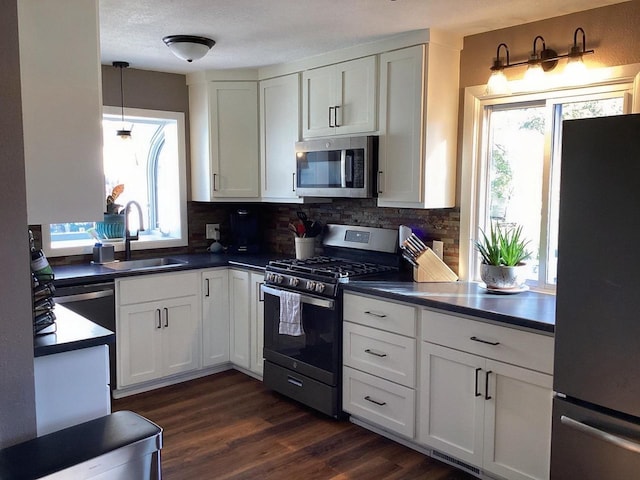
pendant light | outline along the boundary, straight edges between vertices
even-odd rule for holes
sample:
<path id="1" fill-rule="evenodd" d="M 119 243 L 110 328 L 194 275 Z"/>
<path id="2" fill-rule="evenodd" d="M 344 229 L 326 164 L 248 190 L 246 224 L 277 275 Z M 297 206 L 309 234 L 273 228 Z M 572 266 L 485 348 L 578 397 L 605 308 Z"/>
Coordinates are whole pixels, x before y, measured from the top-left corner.
<path id="1" fill-rule="evenodd" d="M 123 69 L 129 67 L 129 63 L 122 61 L 114 61 L 112 65 L 116 68 L 120 68 L 120 82 L 121 104 L 121 114 L 122 128 L 116 131 L 117 136 L 124 140 L 131 139 L 131 129 L 126 129 L 124 119 L 124 101 L 123 78 Z"/>

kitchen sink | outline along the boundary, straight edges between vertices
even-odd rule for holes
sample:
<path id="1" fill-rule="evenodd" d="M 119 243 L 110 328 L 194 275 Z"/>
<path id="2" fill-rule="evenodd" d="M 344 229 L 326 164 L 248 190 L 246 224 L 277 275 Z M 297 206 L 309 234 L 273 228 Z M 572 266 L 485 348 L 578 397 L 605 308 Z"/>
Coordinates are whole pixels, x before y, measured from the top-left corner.
<path id="1" fill-rule="evenodd" d="M 103 265 L 103 267 L 111 270 L 118 271 L 138 270 L 145 269 L 166 268 L 175 267 L 186 264 L 188 262 L 168 257 L 160 257 L 162 258 L 157 258 L 134 260 L 115 262 L 108 265 Z"/>

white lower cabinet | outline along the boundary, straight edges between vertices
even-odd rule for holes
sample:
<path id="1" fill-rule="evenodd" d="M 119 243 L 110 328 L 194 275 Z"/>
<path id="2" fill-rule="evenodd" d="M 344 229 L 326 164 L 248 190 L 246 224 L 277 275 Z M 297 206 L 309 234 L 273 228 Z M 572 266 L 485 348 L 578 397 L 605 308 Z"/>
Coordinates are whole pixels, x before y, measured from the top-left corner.
<path id="1" fill-rule="evenodd" d="M 198 288 L 198 274 L 194 272 L 188 273 L 158 274 L 116 280 L 117 310 L 117 344 L 118 388 L 126 387 L 164 377 L 199 369 L 201 365 L 201 324 Z"/>
<path id="2" fill-rule="evenodd" d="M 250 367 L 250 325 L 249 317 L 250 313 L 249 296 L 249 280 L 250 272 L 232 269 L 229 272 L 230 325 L 230 360 L 234 364 L 247 369 Z"/>
<path id="3" fill-rule="evenodd" d="M 215 366 L 229 362 L 229 276 L 227 267 L 222 269 L 206 270 L 202 272 L 202 339 L 203 367 Z"/>
<path id="4" fill-rule="evenodd" d="M 415 437 L 415 419 L 416 347 L 415 330 L 417 309 L 411 306 L 349 293 L 345 293 L 343 315 L 343 410 L 367 422 L 391 432 L 411 439 Z"/>
<path id="5" fill-rule="evenodd" d="M 414 438 L 415 428 L 415 391 L 411 389 L 346 366 L 343 369 L 343 409 L 353 415 L 359 416 L 368 421 L 391 431 L 410 438 Z"/>
<path id="6" fill-rule="evenodd" d="M 418 439 L 421 443 L 489 473 L 513 480 L 548 479 L 549 474 L 552 392 L 552 375 L 495 360 L 487 357 L 423 341 L 421 347 L 420 401 L 418 409 L 419 427 Z M 510 328 L 484 324 L 494 337 L 470 335 L 469 331 L 483 333 L 481 322 L 437 314 L 439 321 L 449 317 L 453 324 L 457 321 L 469 322 L 468 330 L 459 329 L 460 337 L 475 338 L 470 343 L 480 349 L 494 348 L 496 357 L 515 351 L 509 343 Z M 425 325 L 435 326 L 431 311 L 423 313 L 423 340 L 434 330 L 425 329 Z M 519 335 L 530 336 L 533 344 L 541 335 L 517 331 Z M 435 335 L 440 335 L 449 327 L 441 323 Z M 501 332 L 494 329 L 503 329 L 506 336 L 497 340 Z M 552 348 L 542 350 L 553 358 Z"/>
<path id="7" fill-rule="evenodd" d="M 264 334 L 264 297 L 260 289 L 261 286 L 264 282 L 264 273 L 250 273 L 250 283 L 251 287 L 250 296 L 250 370 L 262 377 L 264 363 L 263 356 Z"/>

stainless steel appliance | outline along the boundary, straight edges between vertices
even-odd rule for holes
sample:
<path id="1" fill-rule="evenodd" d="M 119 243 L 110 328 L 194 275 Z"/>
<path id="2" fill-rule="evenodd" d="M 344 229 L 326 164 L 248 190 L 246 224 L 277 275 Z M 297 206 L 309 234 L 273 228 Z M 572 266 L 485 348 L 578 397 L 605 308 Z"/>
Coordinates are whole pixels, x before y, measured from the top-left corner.
<path id="1" fill-rule="evenodd" d="M 332 256 L 318 256 L 303 260 L 272 261 L 266 268 L 265 283 L 261 288 L 264 295 L 264 384 L 268 387 L 335 418 L 342 415 L 341 398 L 342 321 L 342 295 L 340 284 L 354 279 L 381 278 L 398 271 L 397 230 L 339 225 L 328 225 L 328 231 L 323 240 L 325 252 Z M 279 333 L 282 291 L 300 293 L 302 336 L 292 336 Z"/>
<path id="2" fill-rule="evenodd" d="M 553 421 L 552 430 L 551 478 L 555 480 L 604 480 L 640 478 L 640 296 L 638 290 L 640 216 L 637 210 L 640 205 L 640 115 L 564 121 L 563 128 L 559 229 L 559 251 L 555 340 Z"/>
<path id="3" fill-rule="evenodd" d="M 296 162 L 295 185 L 296 193 L 300 196 L 325 197 L 342 197 L 363 198 L 372 197 L 374 190 L 374 179 L 373 174 L 376 170 L 377 154 L 377 137 L 373 136 L 330 138 L 310 140 L 296 143 Z"/>
<path id="4" fill-rule="evenodd" d="M 114 281 L 99 283 L 66 286 L 56 286 L 54 297 L 56 303 L 62 304 L 69 309 L 83 316 L 97 324 L 115 333 L 116 329 L 115 308 Z M 116 387 L 116 346 L 115 343 L 109 348 L 110 368 L 110 384 L 113 391 Z"/>

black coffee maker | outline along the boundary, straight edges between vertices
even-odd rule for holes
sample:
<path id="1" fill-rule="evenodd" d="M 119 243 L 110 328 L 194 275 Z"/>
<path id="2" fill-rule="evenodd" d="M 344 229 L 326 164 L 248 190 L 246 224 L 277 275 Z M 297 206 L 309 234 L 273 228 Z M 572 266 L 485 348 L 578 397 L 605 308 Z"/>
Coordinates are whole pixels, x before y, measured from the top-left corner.
<path id="1" fill-rule="evenodd" d="M 244 209 L 240 209 L 231 214 L 230 220 L 231 234 L 231 240 L 228 249 L 228 253 L 259 253 L 261 249 L 260 244 L 261 241 L 258 222 L 258 218 L 250 211 Z"/>

